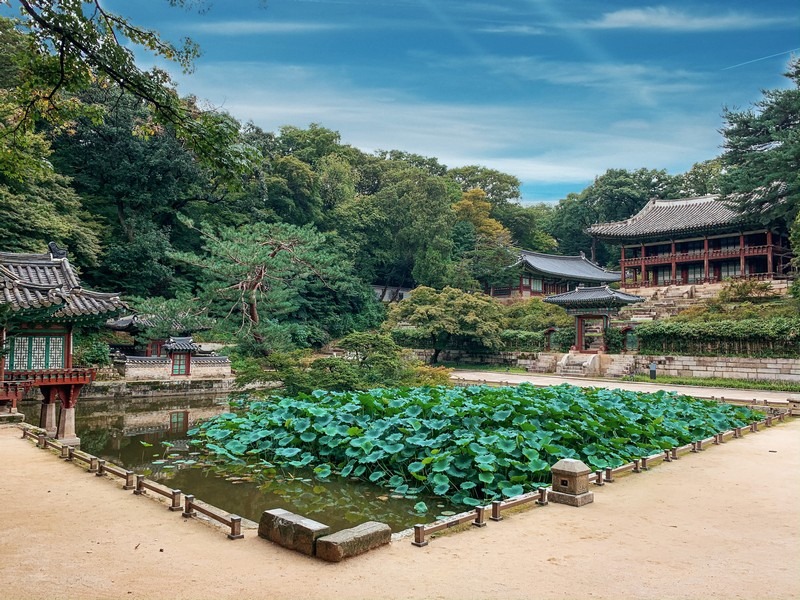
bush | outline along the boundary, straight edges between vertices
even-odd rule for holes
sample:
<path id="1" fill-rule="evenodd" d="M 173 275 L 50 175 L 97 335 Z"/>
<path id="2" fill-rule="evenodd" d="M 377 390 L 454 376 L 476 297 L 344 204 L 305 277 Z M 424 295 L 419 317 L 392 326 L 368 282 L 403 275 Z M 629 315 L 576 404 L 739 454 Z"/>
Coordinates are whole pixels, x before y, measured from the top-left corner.
<path id="1" fill-rule="evenodd" d="M 104 367 L 112 364 L 109 344 L 100 340 L 88 338 L 80 340 L 76 345 L 73 351 L 73 360 L 76 365 Z"/>
<path id="2" fill-rule="evenodd" d="M 545 335 L 541 332 L 508 329 L 502 331 L 500 335 L 504 345 L 504 350 L 542 351 L 545 347 Z"/>
<path id="3" fill-rule="evenodd" d="M 764 300 L 775 296 L 775 293 L 770 282 L 764 282 L 751 279 L 745 279 L 741 280 L 732 280 L 726 283 L 718 295 L 719 302 L 742 302 L 756 300 Z"/>
<path id="4" fill-rule="evenodd" d="M 604 330 L 604 337 L 606 348 L 609 353 L 617 354 L 622 353 L 625 348 L 625 336 L 619 328 L 609 327 Z"/>

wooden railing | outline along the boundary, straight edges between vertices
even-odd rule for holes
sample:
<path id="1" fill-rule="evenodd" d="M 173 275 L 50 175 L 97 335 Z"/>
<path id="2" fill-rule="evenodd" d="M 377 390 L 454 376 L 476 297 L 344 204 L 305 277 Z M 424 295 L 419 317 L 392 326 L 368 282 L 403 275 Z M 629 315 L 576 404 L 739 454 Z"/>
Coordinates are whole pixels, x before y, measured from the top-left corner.
<path id="1" fill-rule="evenodd" d="M 630 472 L 640 474 L 650 469 L 655 463 L 678 461 L 681 454 L 702 452 L 708 444 L 719 445 L 730 439 L 742 438 L 745 432 L 757 432 L 762 424 L 767 427 L 773 426 L 776 419 L 781 422 L 785 421 L 786 416 L 792 414 L 788 411 L 777 411 L 761 420 L 752 422 L 748 427 L 737 427 L 685 445 L 668 449 L 632 460 L 631 462 L 614 468 L 599 469 L 588 476 L 589 482 L 597 486 L 615 482 L 615 476 Z M 418 524 L 413 527 L 414 537 L 412 545 L 422 547 L 429 545 L 425 535 L 448 529 L 469 522 L 478 527 L 486 525 L 485 516 L 488 506 L 477 506 L 474 512 L 469 512 L 428 524 Z M 504 500 L 496 500 L 491 503 L 491 521 L 502 521 L 502 510 L 528 504 L 548 506 L 548 495 L 552 488 L 549 486 Z"/>
<path id="2" fill-rule="evenodd" d="M 182 511 L 182 517 L 192 517 L 198 512 L 230 528 L 229 539 L 240 539 L 244 537 L 242 533 L 242 517 L 227 513 L 213 506 L 197 501 L 193 495 L 183 495 L 181 490 L 169 488 L 153 481 L 148 481 L 144 476 L 108 463 L 104 460 L 48 437 L 42 429 L 22 423 L 22 437 L 35 440 L 39 448 L 46 449 L 51 448 L 57 450 L 65 461 L 73 462 L 77 460 L 86 463 L 89 467 L 88 472 L 101 476 L 110 475 L 124 479 L 122 490 L 133 490 L 134 495 L 144 495 L 149 491 L 165 497 L 170 500 L 168 508 L 171 511 Z M 184 502 L 182 506 L 181 500 L 183 496 Z"/>
<path id="3" fill-rule="evenodd" d="M 30 370 L 13 370 L 4 372 L 4 382 L 20 382 L 32 386 L 70 384 L 85 384 L 90 383 L 95 379 L 96 369 L 92 368 L 74 368 L 70 369 Z"/>

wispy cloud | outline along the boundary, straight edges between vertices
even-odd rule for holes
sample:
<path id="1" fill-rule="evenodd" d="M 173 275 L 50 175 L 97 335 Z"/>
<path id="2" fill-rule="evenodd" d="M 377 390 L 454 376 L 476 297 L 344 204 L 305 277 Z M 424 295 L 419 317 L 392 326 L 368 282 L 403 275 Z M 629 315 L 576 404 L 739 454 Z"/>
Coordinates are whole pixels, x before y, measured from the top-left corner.
<path id="1" fill-rule="evenodd" d="M 546 33 L 546 30 L 540 27 L 525 25 L 489 25 L 487 26 L 481 27 L 476 30 L 480 33 L 504 34 L 525 35 L 542 35 Z"/>
<path id="2" fill-rule="evenodd" d="M 247 21 L 233 21 L 200 22 L 184 27 L 188 33 L 201 33 L 205 35 L 233 36 L 263 34 L 296 34 L 320 32 L 345 29 L 344 25 L 340 24 L 313 22 Z"/>
<path id="3" fill-rule="evenodd" d="M 751 14 L 731 12 L 705 15 L 693 14 L 663 6 L 622 10 L 606 13 L 596 20 L 583 23 L 580 27 L 595 29 L 637 29 L 692 32 L 701 31 L 723 31 L 756 29 L 787 22 L 787 18 L 764 17 Z"/>

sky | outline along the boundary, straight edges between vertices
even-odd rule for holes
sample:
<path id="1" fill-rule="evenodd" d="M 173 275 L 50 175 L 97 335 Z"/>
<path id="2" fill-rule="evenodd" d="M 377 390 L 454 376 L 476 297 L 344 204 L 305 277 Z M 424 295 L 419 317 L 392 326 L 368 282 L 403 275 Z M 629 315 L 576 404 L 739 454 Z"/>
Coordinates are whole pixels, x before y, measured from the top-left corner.
<path id="1" fill-rule="evenodd" d="M 581 190 L 609 168 L 664 169 L 674 175 L 722 153 L 723 108 L 747 109 L 761 98 L 761 90 L 788 87 L 790 82 L 782 76 L 791 57 L 800 55 L 800 8 L 795 1 L 656 2 L 564 0 L 283 0 L 209 0 L 191 8 L 170 7 L 165 0 L 108 0 L 104 5 L 176 42 L 187 36 L 199 44 L 203 53 L 189 75 L 167 65 L 183 95 L 193 95 L 210 105 L 273 132 L 286 125 L 304 128 L 313 122 L 339 132 L 342 142 L 369 152 L 393 149 L 434 157 L 447 166 L 481 165 L 519 177 L 524 202 L 554 201 Z M 136 52 L 140 65 L 153 65 L 152 57 Z"/>

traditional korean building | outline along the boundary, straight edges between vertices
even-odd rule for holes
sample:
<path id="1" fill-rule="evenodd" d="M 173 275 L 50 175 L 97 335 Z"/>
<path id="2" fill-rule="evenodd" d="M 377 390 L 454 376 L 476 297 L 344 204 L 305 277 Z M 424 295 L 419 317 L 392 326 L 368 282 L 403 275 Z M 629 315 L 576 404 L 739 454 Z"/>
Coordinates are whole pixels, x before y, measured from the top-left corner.
<path id="1" fill-rule="evenodd" d="M 609 325 L 610 317 L 617 315 L 621 308 L 634 303 L 643 302 L 644 298 L 604 286 L 585 287 L 581 286 L 569 292 L 546 297 L 543 301 L 557 305 L 565 309 L 567 313 L 575 317 L 576 337 L 574 349 L 581 353 L 605 350 L 604 331 Z"/>
<path id="2" fill-rule="evenodd" d="M 758 225 L 745 219 L 715 196 L 663 200 L 652 199 L 640 212 L 626 220 L 592 225 L 586 232 L 597 239 L 621 245 L 620 262 L 622 287 L 639 287 L 714 283 L 730 278 L 753 278 L 769 280 L 789 276 L 791 254 L 787 232 Z"/>
<path id="3" fill-rule="evenodd" d="M 48 434 L 70 444 L 80 444 L 75 432 L 75 408 L 81 389 L 95 378 L 95 369 L 74 367 L 72 361 L 72 333 L 75 325 L 101 323 L 126 307 L 117 294 L 93 292 L 83 288 L 64 251 L 51 242 L 48 253 L 38 254 L 0 253 L 0 345 L 3 349 L 0 359 L 0 404 L 8 405 L 10 411 L 16 411 L 18 400 L 31 388 L 39 388 L 43 396 L 40 424 Z"/>
<path id="4" fill-rule="evenodd" d="M 572 290 L 581 285 L 592 286 L 604 285 L 620 280 L 620 273 L 606 270 L 590 260 L 582 253 L 578 256 L 561 256 L 522 250 L 515 266 L 520 268 L 519 282 L 517 286 L 505 288 L 493 288 L 490 293 L 497 297 L 522 297 L 543 296 L 562 293 Z"/>

